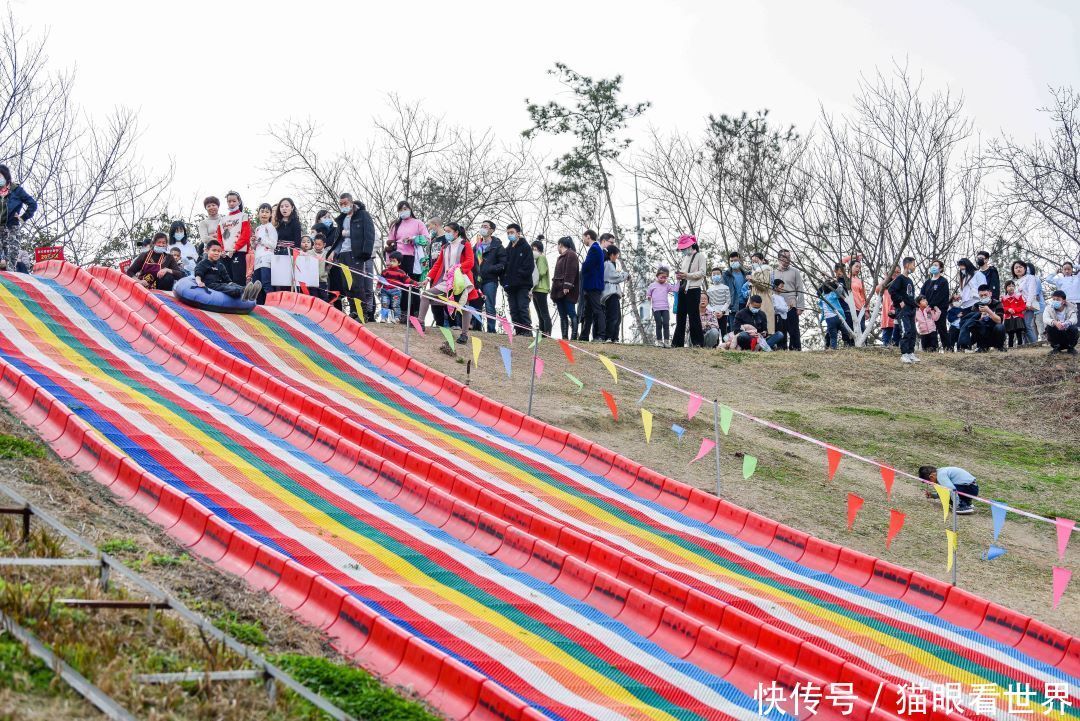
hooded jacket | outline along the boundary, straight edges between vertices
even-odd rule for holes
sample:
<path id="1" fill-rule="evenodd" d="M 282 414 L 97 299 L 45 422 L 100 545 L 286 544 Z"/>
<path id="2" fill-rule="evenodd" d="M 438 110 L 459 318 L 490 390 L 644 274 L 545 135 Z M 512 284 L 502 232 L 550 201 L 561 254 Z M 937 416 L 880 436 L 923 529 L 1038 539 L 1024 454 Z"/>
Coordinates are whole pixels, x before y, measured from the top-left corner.
<path id="1" fill-rule="evenodd" d="M 349 235 L 353 257 L 359 262 L 365 262 L 371 258 L 374 252 L 375 238 L 375 230 L 373 220 L 363 204 L 354 200 L 352 216 L 340 213 L 336 219 L 336 223 L 338 234 L 332 245 L 328 247 L 328 252 L 339 253 L 344 240 L 343 230 L 345 221 L 349 219 Z"/>
<path id="2" fill-rule="evenodd" d="M 20 184 L 12 184 L 6 198 L 6 203 L 0 202 L 0 220 L 3 226 L 9 228 L 15 228 L 22 222 L 30 220 L 36 212 L 38 206 L 36 200 L 25 191 Z"/>

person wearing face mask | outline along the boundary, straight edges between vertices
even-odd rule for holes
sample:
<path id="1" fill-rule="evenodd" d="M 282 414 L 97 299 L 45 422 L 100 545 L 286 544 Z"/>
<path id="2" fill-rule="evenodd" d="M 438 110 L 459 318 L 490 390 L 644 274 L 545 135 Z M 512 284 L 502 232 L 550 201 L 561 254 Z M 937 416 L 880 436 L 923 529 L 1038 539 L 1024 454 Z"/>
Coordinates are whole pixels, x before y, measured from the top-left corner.
<path id="1" fill-rule="evenodd" d="M 1047 339 L 1051 347 L 1050 354 L 1062 352 L 1072 355 L 1078 354 L 1076 348 L 1080 334 L 1078 327 L 1078 309 L 1076 304 L 1068 300 L 1065 291 L 1059 289 L 1053 292 L 1043 316 Z"/>
<path id="2" fill-rule="evenodd" d="M 522 234 L 520 226 L 513 222 L 505 227 L 507 238 L 505 269 L 502 275 L 502 282 L 509 306 L 509 312 L 514 328 L 515 335 L 524 336 L 531 335 L 532 324 L 529 312 L 529 294 L 533 286 L 533 276 L 535 265 L 532 248 Z"/>
<path id="3" fill-rule="evenodd" d="M 767 336 L 773 336 L 777 330 L 775 309 L 772 299 L 772 268 L 767 265 L 765 257 L 760 253 L 756 252 L 751 255 L 751 270 L 745 291 L 746 296 L 753 294 L 762 298 L 762 304 L 761 309 L 767 320 Z"/>
<path id="4" fill-rule="evenodd" d="M 551 285 L 548 262 L 544 252 L 544 236 L 540 235 L 531 245 L 535 268 L 533 276 L 533 282 L 532 299 L 541 333 L 550 335 L 552 330 L 552 324 L 548 302 Z"/>
<path id="5" fill-rule="evenodd" d="M 1046 279 L 1049 284 L 1065 292 L 1067 300 L 1071 303 L 1076 304 L 1080 304 L 1080 277 L 1074 273 L 1074 266 L 1072 262 L 1066 261 L 1061 266 L 1059 272 L 1055 275 Z"/>
<path id="6" fill-rule="evenodd" d="M 684 234 L 677 240 L 677 250 L 681 256 L 676 278 L 679 288 L 676 298 L 676 324 L 671 347 L 680 348 L 684 346 L 686 331 L 689 325 L 689 344 L 693 347 L 704 347 L 704 336 L 699 309 L 701 296 L 704 290 L 706 270 L 705 256 L 701 252 L 695 236 Z"/>
<path id="7" fill-rule="evenodd" d="M 909 364 L 921 361 L 915 354 L 916 331 L 915 322 L 915 315 L 917 306 L 915 298 L 914 285 L 910 277 L 915 269 L 915 259 L 911 257 L 905 257 L 902 262 L 902 272 L 890 284 L 887 291 L 890 295 L 896 314 L 896 321 L 900 334 L 901 361 Z"/>
<path id="8" fill-rule="evenodd" d="M 948 333 L 947 318 L 951 295 L 948 281 L 944 275 L 944 262 L 936 259 L 931 261 L 928 278 L 923 284 L 920 291 L 920 295 L 925 297 L 929 307 L 937 309 L 939 313 L 935 322 L 935 330 L 940 347 L 944 349 L 948 345 L 947 340 Z"/>
<path id="9" fill-rule="evenodd" d="M 417 248 L 425 245 L 427 241 L 427 230 L 423 222 L 416 218 L 410 204 L 403 200 L 396 205 L 397 215 L 390 224 L 386 247 L 386 256 L 393 252 L 398 252 L 402 254 L 401 269 L 415 281 L 419 281 L 421 276 L 421 268 L 416 264 Z"/>
<path id="10" fill-rule="evenodd" d="M 351 284 L 339 267 L 334 269 L 336 279 L 331 279 L 331 288 L 350 298 L 350 316 L 359 320 L 357 305 L 362 311 L 364 320 L 373 319 L 375 311 L 374 286 L 374 265 L 372 258 L 375 246 L 375 230 L 373 220 L 362 202 L 356 201 L 350 193 L 342 193 L 339 197 L 340 213 L 336 220 L 338 236 L 328 252 L 328 258 L 332 257 L 337 263 L 347 266 L 352 271 Z"/>
<path id="11" fill-rule="evenodd" d="M 736 331 L 734 314 L 745 305 L 747 296 L 743 293 L 746 283 L 746 275 L 742 267 L 741 257 L 738 251 L 732 251 L 728 257 L 728 270 L 723 273 L 723 282 L 728 286 L 731 299 L 731 312 L 729 316 L 731 324 L 731 333 Z"/>
<path id="12" fill-rule="evenodd" d="M 983 284 L 979 289 L 979 298 L 975 306 L 976 319 L 968 325 L 967 331 L 970 343 L 976 346 L 976 352 L 987 352 L 992 348 L 1005 352 L 1006 334 L 1004 324 L 1004 314 L 1001 301 L 994 301 L 992 295 L 992 287 L 988 284 Z"/>
<path id="13" fill-rule="evenodd" d="M 186 223 L 180 219 L 172 223 L 169 231 L 168 246 L 169 250 L 178 249 L 183 269 L 187 275 L 193 274 L 198 257 L 194 242 L 189 239 Z"/>
<path id="14" fill-rule="evenodd" d="M 154 235 L 150 248 L 136 257 L 126 271 L 127 276 L 138 279 L 147 289 L 168 291 L 173 289 L 174 282 L 185 275 L 167 248 L 168 235 L 163 232 L 159 232 Z"/>
<path id="15" fill-rule="evenodd" d="M 500 238 L 495 235 L 495 224 L 488 219 L 481 223 L 479 232 L 475 238 L 472 247 L 473 254 L 476 259 L 477 271 L 477 282 L 484 298 L 486 319 L 486 325 L 482 323 L 479 317 L 473 319 L 473 330 L 482 330 L 485 325 L 488 333 L 496 333 L 497 294 L 503 274 L 506 270 L 507 253 Z"/>
<path id="16" fill-rule="evenodd" d="M 989 251 L 979 251 L 976 256 L 976 262 L 979 271 L 983 274 L 986 284 L 991 286 L 992 299 L 996 301 L 1000 300 L 1001 292 L 1001 284 L 999 271 L 995 266 L 991 264 Z"/>
<path id="17" fill-rule="evenodd" d="M 321 236 L 323 240 L 323 247 L 320 252 L 323 263 L 321 263 L 321 293 L 324 300 L 328 300 L 337 310 L 342 310 L 342 304 L 340 290 L 330 293 L 330 277 L 332 267 L 324 262 L 328 260 L 333 261 L 329 250 L 337 240 L 338 232 L 332 212 L 324 208 L 317 211 L 314 224 L 309 231 L 313 238 Z"/>
<path id="18" fill-rule="evenodd" d="M 424 319 L 430 307 L 437 326 L 449 324 L 451 318 L 461 318 L 460 328 L 452 328 L 459 331 L 458 344 L 467 344 L 472 310 L 476 301 L 480 300 L 480 295 L 475 287 L 474 272 L 475 262 L 473 247 L 467 240 L 464 228 L 456 223 L 447 223 L 443 229 L 443 242 L 440 252 L 426 278 L 425 284 L 430 285 L 431 292 L 423 293 L 417 317 Z M 435 299 L 449 296 L 460 308 L 460 313 L 448 314 L 443 302 Z M 441 352 L 455 357 L 455 349 L 444 343 L 440 348 Z"/>
<path id="19" fill-rule="evenodd" d="M 738 348 L 743 350 L 764 351 L 771 351 L 783 341 L 784 334 L 778 331 L 771 335 L 767 335 L 768 322 L 762 309 L 762 297 L 755 294 L 748 298 L 747 306 L 735 314 L 736 334 L 735 339 Z"/>
<path id="20" fill-rule="evenodd" d="M 579 338 L 584 341 L 594 340 L 604 341 L 603 334 L 606 328 L 603 306 L 601 300 L 604 284 L 603 278 L 605 258 L 604 252 L 597 238 L 596 232 L 590 229 L 583 232 L 582 240 L 586 252 L 580 271 L 581 287 L 579 315 L 580 319 Z"/>
<path id="21" fill-rule="evenodd" d="M 729 315 L 731 308 L 731 292 L 724 280 L 722 269 L 715 267 L 709 271 L 709 282 L 706 294 L 708 299 L 707 310 L 717 319 L 717 326 L 723 336 L 730 327 Z"/>
<path id="22" fill-rule="evenodd" d="M 629 274 L 624 270 L 620 270 L 617 265 L 620 251 L 616 245 L 609 245 L 605 250 L 604 280 L 605 284 L 601 300 L 604 308 L 605 320 L 605 333 L 606 343 L 616 343 L 619 339 L 622 320 L 621 307 L 621 285 L 627 278 Z"/>
<path id="23" fill-rule="evenodd" d="M 21 246 L 21 229 L 35 214 L 38 206 L 36 200 L 18 183 L 13 183 L 10 170 L 6 165 L 0 163 L 0 252 L 0 270 L 28 273 L 30 269 L 27 263 L 19 263 Z"/>

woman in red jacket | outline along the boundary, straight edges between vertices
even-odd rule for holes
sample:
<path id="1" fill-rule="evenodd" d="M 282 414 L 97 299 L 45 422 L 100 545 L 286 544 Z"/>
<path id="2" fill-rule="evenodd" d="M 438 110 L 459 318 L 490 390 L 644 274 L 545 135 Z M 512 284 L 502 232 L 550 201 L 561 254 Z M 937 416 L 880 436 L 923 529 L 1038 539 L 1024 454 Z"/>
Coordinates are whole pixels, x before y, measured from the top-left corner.
<path id="1" fill-rule="evenodd" d="M 421 298 L 419 316 L 422 322 L 430 306 L 437 326 L 446 325 L 446 304 L 438 298 L 453 298 L 461 312 L 451 319 L 453 330 L 461 332 L 456 341 L 464 344 L 468 339 L 468 330 L 472 315 L 471 303 L 481 297 L 475 286 L 473 269 L 475 260 L 471 245 L 467 240 L 465 231 L 458 223 L 447 223 L 443 228 L 443 246 L 426 279 L 431 288 Z M 447 354 L 455 355 L 447 343 L 439 349 Z"/>

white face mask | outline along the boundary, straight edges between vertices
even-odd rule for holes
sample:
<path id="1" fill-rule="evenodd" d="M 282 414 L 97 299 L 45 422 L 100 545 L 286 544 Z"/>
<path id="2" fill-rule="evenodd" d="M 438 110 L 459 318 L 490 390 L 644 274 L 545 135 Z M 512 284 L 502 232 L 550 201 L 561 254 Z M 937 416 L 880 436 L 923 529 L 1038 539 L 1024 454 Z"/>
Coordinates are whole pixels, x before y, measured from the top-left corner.
<path id="1" fill-rule="evenodd" d="M 491 229 L 482 227 L 479 232 L 481 237 L 486 238 L 491 235 Z"/>
<path id="2" fill-rule="evenodd" d="M 410 210 L 403 210 L 399 212 L 399 218 L 403 220 L 408 218 L 412 215 Z"/>

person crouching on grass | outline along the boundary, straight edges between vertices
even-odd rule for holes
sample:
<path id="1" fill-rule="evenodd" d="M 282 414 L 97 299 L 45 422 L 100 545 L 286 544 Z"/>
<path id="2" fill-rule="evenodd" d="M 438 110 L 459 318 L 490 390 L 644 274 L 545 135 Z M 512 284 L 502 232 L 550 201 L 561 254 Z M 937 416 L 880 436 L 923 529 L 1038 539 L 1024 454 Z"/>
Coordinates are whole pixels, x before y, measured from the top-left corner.
<path id="1" fill-rule="evenodd" d="M 198 286 L 223 293 L 229 297 L 246 301 L 254 300 L 262 290 L 262 284 L 257 280 L 243 287 L 232 281 L 230 266 L 222 260 L 223 246 L 219 241 L 213 240 L 207 243 L 206 256 L 197 264 L 194 274 Z"/>
<path id="2" fill-rule="evenodd" d="M 979 496 L 979 487 L 974 476 L 962 468 L 956 467 L 943 467 L 939 468 L 927 465 L 919 468 L 918 475 L 921 480 L 940 485 L 957 492 L 958 496 L 956 515 L 969 515 L 974 513 L 971 497 Z M 937 499 L 937 495 L 929 486 L 926 490 L 926 498 Z"/>

